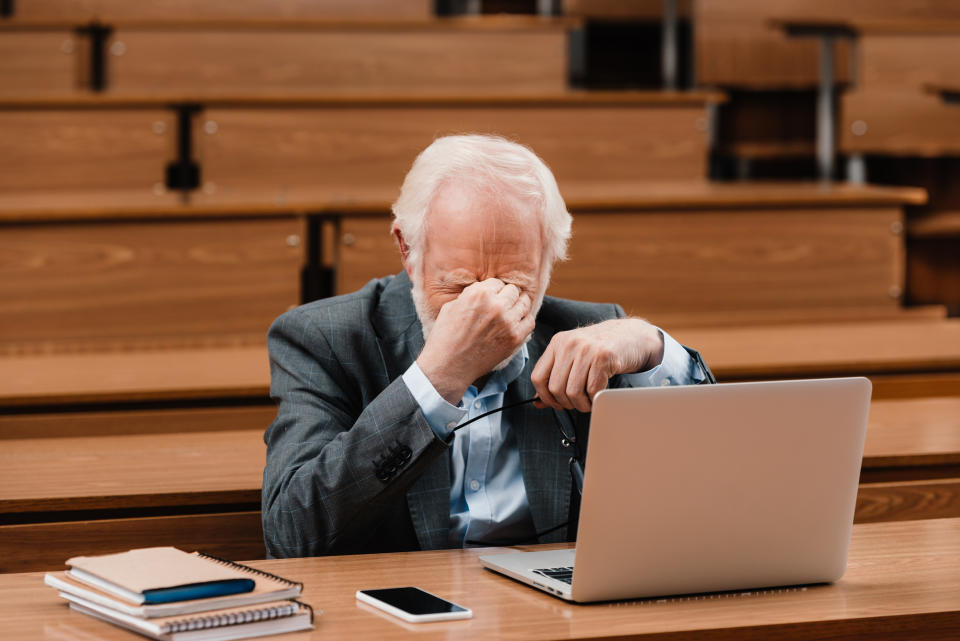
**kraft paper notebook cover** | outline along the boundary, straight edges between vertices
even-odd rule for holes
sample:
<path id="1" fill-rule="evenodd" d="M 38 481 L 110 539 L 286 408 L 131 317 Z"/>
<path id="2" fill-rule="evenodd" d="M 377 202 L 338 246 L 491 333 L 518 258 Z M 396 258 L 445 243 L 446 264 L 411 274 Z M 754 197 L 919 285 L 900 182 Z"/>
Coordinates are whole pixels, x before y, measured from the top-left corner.
<path id="1" fill-rule="evenodd" d="M 118 591 L 115 586 L 98 579 L 88 572 L 77 574 L 74 570 L 77 566 L 66 572 L 53 572 L 45 574 L 45 583 L 57 589 L 83 598 L 130 615 L 149 618 L 197 612 L 219 608 L 241 606 L 296 597 L 300 595 L 302 584 L 240 564 L 195 552 L 191 554 L 172 548 L 165 548 L 179 554 L 160 553 L 162 557 L 190 558 L 193 566 L 195 561 L 219 570 L 215 576 L 253 580 L 254 588 L 246 593 L 157 604 L 144 604 L 130 588 L 151 584 L 161 584 L 157 579 L 149 580 L 134 576 L 130 582 L 133 566 L 126 567 L 122 573 L 114 573 L 107 569 L 113 581 L 126 581 L 126 589 Z M 88 559 L 107 559 L 106 565 L 112 565 L 130 558 L 129 552 L 101 557 L 78 557 L 67 562 L 72 565 L 78 560 L 83 567 L 104 571 L 99 561 L 91 566 Z M 167 583 L 183 584 L 186 575 L 177 574 L 171 578 L 171 571 L 167 569 L 164 574 Z M 137 565 L 137 570 L 146 572 L 150 570 L 146 565 Z M 148 552 L 159 548 L 151 548 L 143 551 L 137 550 L 131 552 Z M 154 554 L 132 555 L 138 558 Z"/>

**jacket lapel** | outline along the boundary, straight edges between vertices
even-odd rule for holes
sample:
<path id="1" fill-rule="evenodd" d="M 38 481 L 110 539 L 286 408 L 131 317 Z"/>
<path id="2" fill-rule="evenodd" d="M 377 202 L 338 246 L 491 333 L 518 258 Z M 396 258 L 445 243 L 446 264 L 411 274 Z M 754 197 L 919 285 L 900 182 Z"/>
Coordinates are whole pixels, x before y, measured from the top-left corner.
<path id="1" fill-rule="evenodd" d="M 424 345 L 422 330 L 410 295 L 411 283 L 405 271 L 401 272 L 385 287 L 373 319 L 373 323 L 379 337 L 378 343 L 386 375 L 385 386 L 402 375 L 418 356 Z M 413 526 L 421 549 L 432 549 L 449 547 L 450 509 L 450 456 L 439 456 L 407 491 L 407 501 Z"/>

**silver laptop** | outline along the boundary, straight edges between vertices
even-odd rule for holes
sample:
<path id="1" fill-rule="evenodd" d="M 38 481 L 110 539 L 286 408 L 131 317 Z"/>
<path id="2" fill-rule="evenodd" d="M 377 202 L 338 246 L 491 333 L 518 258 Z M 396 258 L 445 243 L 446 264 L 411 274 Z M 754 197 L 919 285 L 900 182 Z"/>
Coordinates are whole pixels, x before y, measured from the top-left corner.
<path id="1" fill-rule="evenodd" d="M 576 550 L 519 552 L 479 557 L 485 567 L 570 601 L 587 602 L 830 582 L 842 577 L 846 566 L 872 386 L 866 378 L 833 379 L 606 390 L 596 396 L 593 408 Z"/>

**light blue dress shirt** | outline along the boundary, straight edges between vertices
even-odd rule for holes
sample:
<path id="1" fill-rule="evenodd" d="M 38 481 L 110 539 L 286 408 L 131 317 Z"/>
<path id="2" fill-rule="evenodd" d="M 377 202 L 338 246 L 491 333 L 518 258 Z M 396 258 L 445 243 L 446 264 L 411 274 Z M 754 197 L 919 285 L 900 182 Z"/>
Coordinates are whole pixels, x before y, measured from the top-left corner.
<path id="1" fill-rule="evenodd" d="M 532 539 L 535 533 L 523 479 L 517 442 L 513 429 L 502 413 L 498 412 L 475 422 L 457 433 L 451 448 L 450 544 L 463 547 L 469 541 L 490 542 Z M 441 397 L 415 361 L 403 375 L 403 380 L 420 406 L 428 423 L 440 438 L 446 439 L 457 424 L 502 406 L 506 387 L 519 376 L 530 358 L 525 344 L 504 369 L 491 374 L 481 391 L 471 384 L 458 405 L 454 406 Z M 702 380 L 702 372 L 684 348 L 665 332 L 659 330 L 665 342 L 662 363 L 647 371 L 626 375 L 629 385 L 635 387 L 693 383 Z"/>

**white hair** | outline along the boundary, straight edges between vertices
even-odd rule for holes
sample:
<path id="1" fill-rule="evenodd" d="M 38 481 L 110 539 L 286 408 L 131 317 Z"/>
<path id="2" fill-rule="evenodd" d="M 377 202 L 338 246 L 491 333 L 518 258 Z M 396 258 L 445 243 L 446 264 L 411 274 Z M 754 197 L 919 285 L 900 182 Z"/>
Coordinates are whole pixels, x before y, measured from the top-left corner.
<path id="1" fill-rule="evenodd" d="M 400 231 L 409 250 L 406 260 L 418 273 L 426 234 L 426 219 L 435 197 L 442 187 L 455 180 L 465 180 L 489 190 L 497 196 L 514 199 L 534 209 L 539 216 L 544 243 L 543 278 L 547 282 L 553 262 L 567 259 L 567 246 L 571 233 L 572 218 L 567 210 L 553 174 L 544 162 L 529 148 L 496 135 L 456 135 L 438 138 L 417 156 L 403 183 L 400 196 L 393 205 L 394 227 Z"/>

